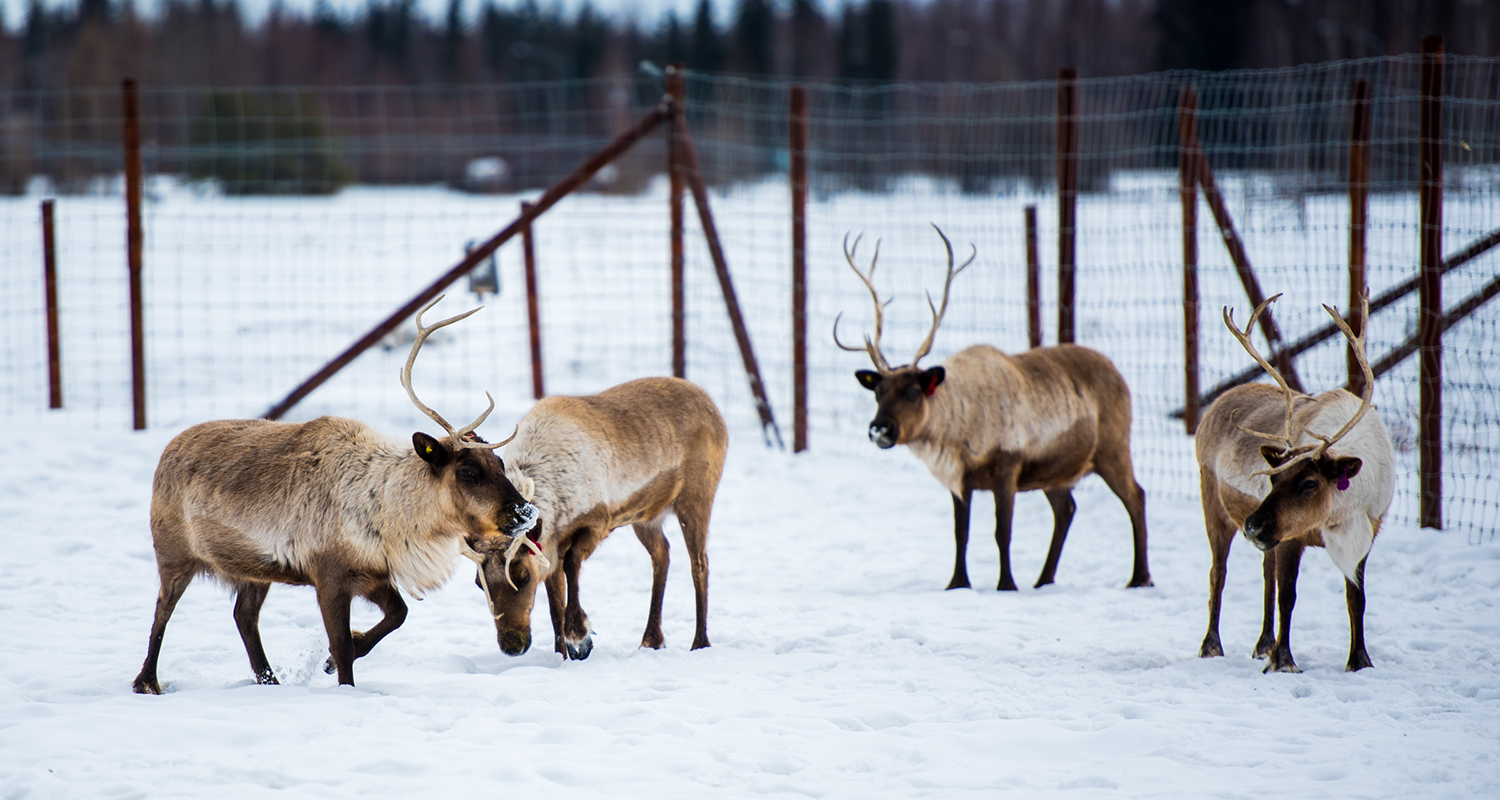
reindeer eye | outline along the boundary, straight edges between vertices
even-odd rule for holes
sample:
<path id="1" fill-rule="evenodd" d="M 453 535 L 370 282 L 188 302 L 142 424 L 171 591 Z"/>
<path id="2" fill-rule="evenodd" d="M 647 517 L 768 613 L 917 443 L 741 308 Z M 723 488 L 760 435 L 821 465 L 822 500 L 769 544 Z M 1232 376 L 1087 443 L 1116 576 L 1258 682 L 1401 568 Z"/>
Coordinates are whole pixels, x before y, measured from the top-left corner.
<path id="1" fill-rule="evenodd" d="M 1305 493 L 1310 493 L 1315 491 L 1318 486 L 1318 482 L 1314 479 L 1309 478 L 1303 481 L 1300 486 L 1301 491 Z"/>
<path id="2" fill-rule="evenodd" d="M 465 467 L 461 467 L 457 473 L 459 478 L 467 482 L 474 483 L 478 483 L 478 473 L 471 468 Z"/>
<path id="3" fill-rule="evenodd" d="M 922 388 L 914 383 L 905 389 L 903 394 L 906 400 L 910 401 L 914 401 L 918 399 L 922 396 Z"/>

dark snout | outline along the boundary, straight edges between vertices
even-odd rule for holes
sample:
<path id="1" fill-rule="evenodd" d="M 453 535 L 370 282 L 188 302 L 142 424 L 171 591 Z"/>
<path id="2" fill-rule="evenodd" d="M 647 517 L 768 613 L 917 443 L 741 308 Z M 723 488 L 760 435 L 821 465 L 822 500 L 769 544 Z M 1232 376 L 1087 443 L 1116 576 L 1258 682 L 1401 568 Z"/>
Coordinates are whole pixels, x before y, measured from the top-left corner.
<path id="1" fill-rule="evenodd" d="M 529 631 L 509 630 L 502 630 L 498 638 L 500 647 L 504 653 L 510 656 L 518 656 L 528 651 L 531 644 L 531 636 Z"/>
<path id="2" fill-rule="evenodd" d="M 511 507 L 509 514 L 509 521 L 500 527 L 502 532 L 511 537 L 522 535 L 531 530 L 536 524 L 538 516 L 538 510 L 534 505 L 528 502 L 521 502 Z"/>
<path id="3" fill-rule="evenodd" d="M 895 424 L 877 417 L 869 426 L 868 434 L 871 441 L 883 449 L 889 449 L 897 443 L 898 433 Z"/>
<path id="4" fill-rule="evenodd" d="M 1273 518 L 1267 514 L 1256 512 L 1246 518 L 1243 528 L 1243 535 L 1261 551 L 1271 550 L 1277 543 L 1275 537 L 1275 523 Z"/>

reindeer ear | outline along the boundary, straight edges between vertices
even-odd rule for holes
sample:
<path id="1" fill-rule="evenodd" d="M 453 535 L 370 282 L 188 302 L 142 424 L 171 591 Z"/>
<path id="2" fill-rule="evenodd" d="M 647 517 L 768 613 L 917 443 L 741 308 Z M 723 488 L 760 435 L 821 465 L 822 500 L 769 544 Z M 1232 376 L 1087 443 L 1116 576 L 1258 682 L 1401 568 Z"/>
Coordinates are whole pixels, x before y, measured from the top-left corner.
<path id="1" fill-rule="evenodd" d="M 452 459 L 452 454 L 442 442 L 422 432 L 415 432 L 412 438 L 415 451 L 421 458 L 435 468 L 444 466 Z"/>
<path id="2" fill-rule="evenodd" d="M 1362 460 L 1356 457 L 1338 457 L 1326 461 L 1321 468 L 1323 475 L 1330 480 L 1351 478 L 1357 475 L 1362 466 Z"/>
<path id="3" fill-rule="evenodd" d="M 855 376 L 861 385 L 868 390 L 874 391 L 884 377 L 878 372 L 867 370 L 860 370 L 855 372 Z"/>
<path id="4" fill-rule="evenodd" d="M 1275 468 L 1281 466 L 1286 459 L 1287 450 L 1275 445 L 1261 445 L 1260 452 L 1263 458 L 1271 467 Z"/>
<path id="5" fill-rule="evenodd" d="M 938 366 L 927 370 L 921 374 L 920 379 L 924 393 L 927 397 L 931 397 L 935 392 L 937 387 L 942 384 L 945 379 L 945 368 Z"/>

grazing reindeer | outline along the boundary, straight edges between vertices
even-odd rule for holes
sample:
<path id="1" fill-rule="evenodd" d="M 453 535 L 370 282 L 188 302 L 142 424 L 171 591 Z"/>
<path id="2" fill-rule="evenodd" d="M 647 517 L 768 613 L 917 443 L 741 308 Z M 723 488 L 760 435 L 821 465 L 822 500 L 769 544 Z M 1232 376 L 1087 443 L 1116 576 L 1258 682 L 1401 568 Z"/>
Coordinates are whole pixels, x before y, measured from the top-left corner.
<path id="1" fill-rule="evenodd" d="M 1366 379 L 1362 398 L 1338 388 L 1313 397 L 1292 391 L 1277 370 L 1258 354 L 1248 336 L 1260 314 L 1278 295 L 1261 302 L 1242 331 L 1226 307 L 1223 320 L 1243 347 L 1277 383 L 1240 385 L 1219 397 L 1200 421 L 1195 440 L 1206 529 L 1212 551 L 1208 630 L 1200 648 L 1200 657 L 1223 656 L 1218 627 L 1228 552 L 1237 528 L 1263 553 L 1264 596 L 1263 629 L 1253 655 L 1269 657 L 1265 671 L 1300 672 L 1289 649 L 1289 631 L 1300 559 L 1306 546 L 1324 547 L 1344 576 L 1351 637 L 1348 672 L 1372 666 L 1364 644 L 1363 619 L 1365 600 L 1363 581 L 1366 559 L 1394 494 L 1394 453 L 1389 433 L 1377 415 L 1368 414 L 1375 378 L 1365 356 L 1365 336 L 1356 336 L 1334 309 L 1324 306 L 1349 340 Z M 1273 628 L 1273 597 L 1279 604 L 1279 628 Z M 1366 298 L 1362 318 L 1368 319 Z"/>
<path id="2" fill-rule="evenodd" d="M 1131 406 L 1129 389 L 1114 365 L 1101 353 L 1071 344 L 1036 349 L 1012 356 L 986 345 L 972 346 L 950 357 L 943 365 L 923 370 L 917 364 L 929 351 L 948 304 L 951 283 L 974 257 L 955 269 L 951 242 L 940 231 L 949 258 L 941 305 L 935 307 L 928 296 L 933 325 L 909 365 L 891 368 L 879 347 L 884 306 L 872 283 L 879 245 L 866 273 L 860 271 L 845 240 L 845 259 L 867 287 L 875 304 L 875 333 L 860 349 L 838 341 L 835 319 L 834 342 L 845 351 L 866 351 L 877 369 L 856 371 L 860 384 L 875 393 L 878 406 L 868 437 L 883 450 L 905 443 L 953 495 L 956 557 L 949 589 L 969 586 L 966 561 L 971 494 L 976 490 L 992 491 L 996 508 L 996 536 L 1000 557 L 999 590 L 1015 590 L 1009 555 L 1014 495 L 1019 491 L 1042 489 L 1053 511 L 1055 525 L 1048 555 L 1035 587 L 1052 583 L 1074 510 L 1073 488 L 1087 473 L 1096 472 L 1124 504 L 1132 523 L 1134 558 L 1129 587 L 1150 586 L 1143 490 L 1135 480 L 1130 450 Z"/>
<path id="3" fill-rule="evenodd" d="M 404 621 L 407 609 L 397 587 L 419 595 L 445 583 L 462 549 L 505 550 L 534 524 L 536 511 L 511 484 L 493 450 L 471 434 L 494 407 L 458 431 L 418 399 L 411 385 L 411 367 L 429 333 L 469 316 L 473 311 L 422 328 L 421 316 L 436 300 L 416 315 L 419 332 L 400 377 L 413 403 L 450 434 L 441 441 L 418 431 L 409 447 L 351 419 L 323 417 L 299 424 L 243 419 L 208 422 L 187 429 L 166 447 L 155 475 L 150 519 L 161 585 L 144 665 L 133 686 L 137 693 L 160 694 L 157 665 L 165 627 L 181 595 L 196 574 L 207 574 L 232 587 L 236 594 L 234 617 L 258 683 L 277 684 L 258 633 L 258 615 L 272 583 L 314 586 L 329 640 L 331 661 L 341 684 L 353 684 L 352 664 Z M 357 594 L 382 609 L 384 618 L 367 632 L 349 629 L 351 599 Z"/>
<path id="4" fill-rule="evenodd" d="M 694 384 L 675 378 L 648 378 L 631 381 L 590 396 L 544 398 L 522 419 L 506 454 L 506 475 L 539 510 L 537 526 L 527 536 L 535 547 L 488 554 L 480 565 L 479 581 L 489 600 L 501 649 L 512 656 L 527 652 L 531 643 L 530 617 L 538 583 L 545 583 L 557 652 L 569 659 L 585 659 L 592 648 L 588 617 L 580 606 L 580 566 L 612 530 L 630 524 L 650 555 L 653 569 L 650 608 L 641 647 L 662 648 L 661 609 L 669 559 L 668 544 L 661 528 L 666 512 L 672 510 L 680 525 L 690 561 L 696 601 L 696 627 L 692 650 L 710 646 L 706 630 L 708 575 L 706 544 L 710 514 L 724 462 L 728 439 L 725 424 L 710 397 Z"/>

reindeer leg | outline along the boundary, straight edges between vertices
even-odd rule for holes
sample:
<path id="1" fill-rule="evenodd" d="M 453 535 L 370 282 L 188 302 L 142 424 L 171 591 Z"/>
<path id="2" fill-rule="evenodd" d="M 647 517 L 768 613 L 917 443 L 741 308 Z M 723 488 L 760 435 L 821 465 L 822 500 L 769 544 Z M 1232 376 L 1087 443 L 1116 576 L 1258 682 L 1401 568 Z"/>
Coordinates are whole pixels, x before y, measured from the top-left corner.
<path id="1" fill-rule="evenodd" d="M 1098 454 L 1095 471 L 1123 504 L 1131 520 L 1133 549 L 1133 561 L 1132 574 L 1126 588 L 1150 587 L 1154 585 L 1149 572 L 1144 491 L 1135 479 L 1131 457 L 1127 446 Z"/>
<path id="2" fill-rule="evenodd" d="M 996 540 L 999 551 L 1000 567 L 1000 575 L 997 589 L 1001 591 L 1016 591 L 1017 587 L 1012 576 L 1010 550 L 1013 519 L 1015 486 L 1015 476 L 1013 471 L 1004 477 L 996 480 L 992 488 L 994 499 L 996 518 Z"/>
<path id="3" fill-rule="evenodd" d="M 972 490 L 965 488 L 961 497 L 957 493 L 953 495 L 955 534 L 955 547 L 956 551 L 953 575 L 946 589 L 967 588 L 971 585 L 967 574 L 966 561 L 966 552 L 969 535 L 970 513 L 970 502 L 972 495 Z"/>
<path id="4" fill-rule="evenodd" d="M 151 694 L 158 695 L 162 693 L 157 674 L 158 662 L 166 626 L 179 600 L 193 577 L 193 571 L 190 565 L 186 569 L 169 571 L 165 568 L 161 568 L 160 588 L 153 622 L 148 642 L 148 649 L 142 669 L 133 682 L 133 692 L 140 694 Z"/>
<path id="5" fill-rule="evenodd" d="M 641 644 L 643 648 L 660 649 L 664 644 L 664 637 L 661 626 L 661 612 L 670 555 L 668 542 L 662 533 L 660 519 L 652 522 L 637 523 L 632 526 L 638 538 L 647 550 L 652 562 L 652 589 L 647 621 Z"/>
<path id="6" fill-rule="evenodd" d="M 566 658 L 568 653 L 563 637 L 563 627 L 565 615 L 565 602 L 567 590 L 566 579 L 562 570 L 553 570 L 552 574 L 546 578 L 544 584 L 546 591 L 550 618 L 554 632 L 554 650 Z"/>
<path id="7" fill-rule="evenodd" d="M 563 558 L 563 566 L 567 587 L 567 597 L 562 629 L 562 636 L 566 651 L 566 658 L 573 660 L 582 660 L 587 658 L 592 649 L 591 633 L 587 616 L 581 607 L 579 596 L 579 575 L 584 557 L 579 542 L 590 535 L 586 532 L 574 537 L 574 543 L 569 548 Z"/>
<path id="8" fill-rule="evenodd" d="M 1275 646 L 1275 604 L 1277 593 L 1277 549 L 1273 548 L 1263 554 L 1263 627 L 1253 652 L 1253 658 L 1265 658 L 1270 656 Z"/>
<path id="9" fill-rule="evenodd" d="M 1208 627 L 1198 655 L 1202 658 L 1224 656 L 1219 633 L 1219 624 L 1223 590 L 1227 572 L 1227 557 L 1233 541 L 1236 527 L 1223 509 L 1217 492 L 1217 479 L 1201 474 L 1201 495 L 1206 529 L 1211 551 L 1210 586 Z"/>
<path id="10" fill-rule="evenodd" d="M 391 584 L 384 582 L 362 596 L 381 609 L 384 615 L 381 621 L 369 630 L 361 633 L 352 633 L 355 649 L 354 658 L 364 657 L 387 635 L 402 625 L 406 619 L 408 608 L 397 589 Z"/>
<path id="11" fill-rule="evenodd" d="M 709 571 L 706 548 L 713 499 L 717 486 L 717 475 L 714 481 L 686 492 L 676 501 L 675 510 L 683 535 L 690 562 L 695 596 L 695 632 L 691 651 L 709 647 L 710 643 L 706 630 Z"/>
<path id="12" fill-rule="evenodd" d="M 1297 673 L 1302 671 L 1294 662 L 1289 643 L 1290 625 L 1296 598 L 1296 581 L 1304 545 L 1294 542 L 1283 542 L 1273 549 L 1277 552 L 1276 563 L 1277 573 L 1276 577 L 1279 613 L 1279 633 L 1264 672 L 1286 672 Z"/>
<path id="13" fill-rule="evenodd" d="M 1351 639 L 1350 652 L 1345 671 L 1356 671 L 1373 665 L 1365 649 L 1363 620 L 1365 608 L 1364 582 L 1366 558 L 1360 561 L 1356 569 L 1357 584 L 1346 580 L 1346 600 L 1350 622 Z"/>
<path id="14" fill-rule="evenodd" d="M 335 581 L 315 582 L 315 590 L 329 641 L 330 657 L 337 673 L 339 685 L 354 685 L 352 668 L 355 657 L 355 647 L 350 626 L 350 608 L 352 596 L 348 589 L 339 585 Z"/>
<path id="15" fill-rule="evenodd" d="M 244 583 L 237 585 L 236 599 L 233 615 L 258 684 L 269 685 L 279 684 L 268 661 L 258 629 L 258 616 L 269 591 L 270 585 L 265 583 Z"/>
<path id="16" fill-rule="evenodd" d="M 1042 571 L 1033 588 L 1039 588 L 1054 582 L 1055 573 L 1070 525 L 1076 510 L 1076 502 L 1072 499 L 1071 486 L 1044 490 L 1045 495 L 1052 509 L 1054 516 L 1054 529 L 1050 546 Z"/>

